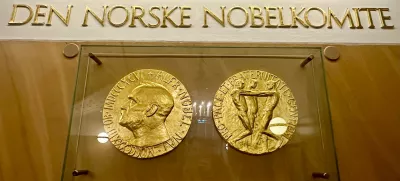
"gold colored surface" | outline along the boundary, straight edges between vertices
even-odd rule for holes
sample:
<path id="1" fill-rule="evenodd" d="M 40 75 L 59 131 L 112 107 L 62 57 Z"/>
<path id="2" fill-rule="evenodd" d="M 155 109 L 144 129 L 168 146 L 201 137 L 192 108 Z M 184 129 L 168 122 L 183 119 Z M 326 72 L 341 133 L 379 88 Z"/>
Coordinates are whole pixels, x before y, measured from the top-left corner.
<path id="1" fill-rule="evenodd" d="M 32 19 L 33 15 L 33 11 L 31 7 L 27 5 L 23 4 L 14 4 L 13 7 L 13 9 L 11 17 L 9 22 L 8 25 L 23 25 L 27 23 Z M 16 17 L 18 9 L 19 8 L 26 8 L 29 12 L 29 14 L 28 18 L 24 21 L 19 22 L 15 22 Z"/>
<path id="2" fill-rule="evenodd" d="M 300 10 L 296 13 L 296 7 L 290 7 L 291 11 L 292 19 L 292 28 L 296 28 L 298 27 L 296 23 L 298 22 L 303 26 L 306 28 L 310 28 L 309 27 L 300 17 L 300 13 L 301 15 L 302 13 L 305 9 L 304 7 L 300 8 L 302 9 Z"/>
<path id="3" fill-rule="evenodd" d="M 269 11 L 274 10 L 274 11 L 278 8 L 274 7 L 264 7 L 266 12 L 266 26 L 264 27 L 271 27 L 269 28 L 273 27 L 271 28 L 275 27 L 279 27 L 278 26 L 277 24 L 271 24 L 271 19 L 276 19 L 276 15 L 275 14 L 271 14 L 271 12 Z"/>
<path id="4" fill-rule="evenodd" d="M 366 11 L 368 16 L 369 27 L 370 29 L 374 29 L 375 27 L 372 17 L 371 11 L 376 11 L 376 8 L 360 8 L 359 12 L 360 11 Z"/>
<path id="5" fill-rule="evenodd" d="M 160 7 L 154 6 L 152 6 L 149 11 L 149 15 L 154 18 L 157 22 L 156 24 L 152 24 L 148 23 L 148 26 L 151 28 L 156 28 L 160 26 L 161 22 L 160 18 L 153 12 L 153 10 L 157 10 L 160 11 Z"/>
<path id="6" fill-rule="evenodd" d="M 167 28 L 168 26 L 166 24 L 167 20 L 173 27 L 178 27 L 178 26 L 170 17 L 170 16 L 178 7 L 176 6 L 172 8 L 172 9 L 168 11 L 168 6 L 164 6 L 162 7 L 163 11 L 163 16 L 162 23 L 161 27 L 163 28 Z"/>
<path id="7" fill-rule="evenodd" d="M 279 26 L 277 27 L 284 28 L 289 28 L 293 25 L 289 24 L 285 24 L 284 22 L 283 15 L 283 7 L 276 7 L 278 8 L 279 16 Z"/>
<path id="8" fill-rule="evenodd" d="M 307 9 L 305 12 L 304 19 L 305 21 L 310 27 L 318 29 L 323 27 L 325 26 L 327 22 L 327 18 L 326 14 L 324 10 L 318 7 L 314 7 Z M 316 25 L 312 24 L 309 18 L 309 13 L 314 10 L 319 11 L 321 14 L 323 18 L 323 23 L 320 25 Z"/>
<path id="9" fill-rule="evenodd" d="M 126 7 L 121 5 L 116 5 L 118 6 L 113 6 L 110 10 L 109 12 L 108 10 L 108 15 L 107 15 L 109 23 L 113 26 L 116 27 L 120 27 L 125 25 L 129 20 L 129 11 Z M 114 23 L 112 20 L 112 13 L 117 9 L 123 9 L 125 12 L 125 17 L 124 21 L 123 21 L 119 23 Z"/>
<path id="10" fill-rule="evenodd" d="M 216 15 L 210 10 L 205 7 L 203 8 L 204 12 L 203 15 L 204 13 L 204 21 L 203 28 L 207 28 L 209 27 L 207 23 L 207 14 L 209 15 L 218 23 L 223 27 L 225 27 L 225 8 L 227 7 L 223 6 L 220 6 L 222 14 L 221 18 L 220 18 Z"/>
<path id="11" fill-rule="evenodd" d="M 136 18 L 141 23 L 143 27 L 148 27 L 146 23 L 144 22 L 142 18 L 144 17 L 145 13 L 145 9 L 143 7 L 139 6 L 134 6 L 130 7 L 132 8 L 132 16 L 131 25 L 130 23 L 129 27 L 136 27 L 135 22 Z M 140 10 L 140 14 L 138 16 L 136 10 Z M 153 7 L 149 10 L 150 14 L 152 14 L 151 10 L 155 8 Z M 158 22 L 160 21 L 158 17 L 156 18 L 158 18 Z"/>
<path id="12" fill-rule="evenodd" d="M 373 20 L 379 18 L 382 29 L 394 29 L 394 25 L 387 25 L 392 18 L 389 14 L 390 8 L 346 8 L 345 13 L 338 17 L 329 6 L 326 13 L 321 7 L 310 7 L 303 13 L 305 9 L 303 6 L 298 12 L 295 7 L 289 7 L 290 14 L 284 11 L 284 7 L 252 6 L 247 7 L 239 6 L 234 6 L 228 10 L 227 17 L 228 22 L 232 27 L 239 28 L 245 28 L 250 21 L 250 28 L 260 28 L 264 26 L 267 28 L 298 28 L 297 21 L 306 28 L 313 27 L 311 28 L 319 29 L 328 25 L 327 28 L 332 29 L 334 22 L 342 29 L 347 20 L 350 29 L 363 29 L 361 17 L 368 20 L 370 30 L 375 28 Z M 112 6 L 104 5 L 102 18 L 99 12 L 96 13 L 86 5 L 85 13 L 82 26 L 84 27 L 88 26 L 88 17 L 90 13 L 97 22 L 104 26 L 106 18 L 111 26 L 116 27 L 120 27 L 124 26 L 131 20 L 129 27 L 136 27 L 135 22 L 138 19 L 143 27 L 157 28 L 159 27 L 164 28 L 168 27 L 166 23 L 169 22 L 173 27 L 186 28 L 192 27 L 192 24 L 188 22 L 192 17 L 188 11 L 193 8 L 189 6 L 175 6 L 168 11 L 168 6 L 151 6 L 148 10 L 148 15 L 146 15 L 146 9 L 141 6 L 129 6 L 118 5 Z M 52 5 L 36 4 L 35 14 L 31 6 L 23 4 L 13 4 L 13 9 L 8 25 L 24 25 L 33 19 L 32 26 L 52 26 L 52 18 L 54 14 L 68 27 L 73 5 L 68 5 L 65 17 Z M 218 16 L 204 5 L 203 10 L 203 28 L 208 28 L 207 19 L 207 14 L 223 27 L 225 27 L 225 10 L 226 6 L 220 6 L 221 10 L 220 16 Z M 317 25 L 311 23 L 309 15 L 311 11 L 318 11 L 321 15 L 323 24 Z M 29 10 L 29 15 L 25 21 L 15 22 L 17 11 L 22 8 Z M 119 23 L 113 22 L 112 14 L 118 9 L 125 11 L 125 19 Z M 239 10 L 243 12 L 244 16 L 238 20 L 241 24 L 232 18 L 232 14 L 234 10 Z M 170 16 L 176 11 L 180 11 L 180 23 L 175 23 Z M 157 23 L 155 24 L 145 23 L 146 16 L 151 16 Z M 162 25 L 160 16 L 152 10 L 161 11 L 162 8 Z M 291 15 L 291 21 L 285 23 L 285 17 Z M 271 24 L 271 19 L 278 20 L 279 18 L 279 23 Z M 43 12 L 40 10 L 50 8 L 49 13 Z M 38 20 L 40 18 L 46 18 L 47 15 L 47 22 Z M 374 19 L 371 11 L 377 12 Z M 362 10 L 366 12 L 361 14 Z M 265 16 L 263 14 L 265 8 Z M 354 12 L 354 18 L 353 16 L 352 11 Z M 236 15 L 240 16 L 237 12 Z"/>
<path id="13" fill-rule="evenodd" d="M 142 158 L 150 158 L 162 155 L 174 149 L 183 139 L 186 135 L 191 124 L 192 113 L 191 100 L 187 91 L 178 79 L 167 73 L 159 70 L 143 69 L 131 73 L 121 79 L 112 89 L 106 99 L 103 110 L 103 119 L 104 127 L 109 136 L 110 141 L 114 144 L 117 149 L 133 157 Z"/>
<path id="14" fill-rule="evenodd" d="M 389 8 L 377 8 L 379 12 L 381 24 L 381 28 L 384 29 L 393 29 L 394 27 L 394 25 L 388 25 L 386 24 L 386 20 L 391 20 L 391 17 L 390 16 L 386 16 L 384 15 L 384 11 L 385 11 L 389 12 Z"/>
<path id="15" fill-rule="evenodd" d="M 363 26 L 361 25 L 360 12 L 360 8 L 352 8 L 355 13 L 355 19 L 357 24 L 356 27 L 358 29 L 363 29 Z"/>
<path id="16" fill-rule="evenodd" d="M 32 25 L 36 25 L 40 26 L 45 24 L 45 22 L 43 21 L 39 22 L 39 17 L 45 17 L 46 15 L 46 13 L 42 12 L 40 12 L 41 8 L 46 8 L 47 10 L 48 6 L 47 5 L 39 4 L 37 4 L 36 7 L 36 9 L 34 17 L 34 23 L 33 21 Z"/>
<path id="17" fill-rule="evenodd" d="M 260 28 L 264 26 L 264 17 L 263 19 L 261 8 L 256 6 L 250 6 L 250 11 L 251 25 L 250 27 L 256 28 Z M 257 21 L 261 23 L 259 24 L 255 23 L 258 22 Z"/>
<path id="18" fill-rule="evenodd" d="M 221 135 L 230 145 L 243 152 L 254 154 L 262 154 L 275 151 L 283 146 L 288 142 L 295 130 L 298 119 L 298 115 L 296 103 L 293 94 L 283 80 L 272 74 L 264 71 L 252 70 L 248 70 L 236 74 L 230 77 L 221 85 L 216 94 L 214 99 L 213 114 L 215 125 Z"/>
<path id="19" fill-rule="evenodd" d="M 328 28 L 332 29 L 330 28 L 334 27 L 332 25 L 333 20 L 332 22 L 332 18 L 340 28 L 343 28 L 343 26 L 345 23 L 346 19 L 348 19 L 349 23 L 351 29 L 354 29 L 355 27 L 352 15 L 349 9 L 347 9 L 342 19 L 343 20 L 339 20 L 339 19 L 335 14 L 331 8 L 328 8 Z"/>
<path id="20" fill-rule="evenodd" d="M 99 17 L 92 9 L 87 6 L 86 7 L 85 12 L 84 21 L 82 25 L 84 27 L 88 26 L 88 22 L 89 12 L 103 27 L 104 25 L 104 21 L 106 17 L 106 13 L 108 6 L 109 5 L 104 5 L 103 8 L 102 18 Z"/>
<path id="21" fill-rule="evenodd" d="M 189 6 L 180 6 L 179 9 L 180 7 L 180 11 L 181 15 L 180 13 L 181 25 L 180 23 L 179 27 L 184 28 L 189 28 L 193 25 L 191 24 L 185 24 L 184 21 L 186 19 L 190 19 L 190 15 L 189 14 L 185 14 L 185 10 L 191 10 L 191 7 Z"/>
<path id="22" fill-rule="evenodd" d="M 52 24 L 52 19 L 53 13 L 56 14 L 57 17 L 63 22 L 65 26 L 68 26 L 69 24 L 70 19 L 73 5 L 68 5 L 67 8 L 67 14 L 65 18 L 63 17 L 59 11 L 52 6 L 50 6 L 50 12 L 49 10 L 48 20 L 46 24 L 46 26 L 51 26 Z"/>
<path id="23" fill-rule="evenodd" d="M 241 28 L 246 26 L 249 20 L 249 16 L 247 10 L 244 8 L 239 6 L 235 6 L 231 8 L 228 12 L 227 17 L 228 23 L 232 26 L 236 28 Z M 237 9 L 237 10 L 241 10 L 244 13 L 245 17 L 245 21 L 241 24 L 238 25 L 233 23 L 231 16 L 232 12 Z"/>

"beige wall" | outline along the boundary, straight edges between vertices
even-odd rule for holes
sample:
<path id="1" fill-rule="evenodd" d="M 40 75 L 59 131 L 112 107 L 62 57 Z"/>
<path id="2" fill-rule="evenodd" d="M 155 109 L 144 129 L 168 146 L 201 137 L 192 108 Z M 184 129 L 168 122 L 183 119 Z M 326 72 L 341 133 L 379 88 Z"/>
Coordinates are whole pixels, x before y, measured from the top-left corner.
<path id="1" fill-rule="evenodd" d="M 12 42 L 0 42 L 0 132 L 0 181 L 55 181 L 60 180 L 66 140 L 68 132 L 68 124 L 77 67 L 77 59 L 67 59 L 63 57 L 62 52 L 65 42 Z M 341 53 L 341 59 L 336 62 L 325 61 L 326 77 L 334 130 L 334 135 L 338 158 L 341 180 L 346 181 L 362 180 L 367 181 L 391 181 L 400 180 L 400 169 L 398 169 L 400 161 L 400 145 L 397 141 L 400 137 L 397 131 L 400 126 L 400 95 L 400 60 L 400 46 L 338 46 Z"/>

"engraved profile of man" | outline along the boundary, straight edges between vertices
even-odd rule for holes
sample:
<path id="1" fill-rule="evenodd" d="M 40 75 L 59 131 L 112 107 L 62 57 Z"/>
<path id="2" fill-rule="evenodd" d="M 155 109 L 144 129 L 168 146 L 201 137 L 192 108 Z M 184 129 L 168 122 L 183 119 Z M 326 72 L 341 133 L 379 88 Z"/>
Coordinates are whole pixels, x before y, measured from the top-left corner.
<path id="1" fill-rule="evenodd" d="M 170 139 L 167 129 L 165 125 L 165 121 L 172 110 L 174 106 L 174 100 L 171 94 L 163 86 L 153 83 L 145 83 L 133 89 L 131 93 L 127 98 L 128 100 L 126 104 L 121 107 L 121 114 L 119 124 L 132 132 L 134 139 L 132 143 L 137 146 L 150 146 L 159 144 Z"/>

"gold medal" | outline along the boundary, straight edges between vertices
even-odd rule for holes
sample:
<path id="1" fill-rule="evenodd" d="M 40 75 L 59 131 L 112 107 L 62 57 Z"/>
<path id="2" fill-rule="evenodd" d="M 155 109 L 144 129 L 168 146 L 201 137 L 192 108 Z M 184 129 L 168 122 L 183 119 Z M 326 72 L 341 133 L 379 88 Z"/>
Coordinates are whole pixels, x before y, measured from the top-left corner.
<path id="1" fill-rule="evenodd" d="M 240 151 L 252 154 L 262 154 L 275 151 L 285 145 L 289 140 L 294 132 L 298 119 L 298 113 L 295 99 L 292 93 L 284 81 L 272 74 L 264 71 L 252 70 L 248 70 L 236 74 L 228 78 L 220 87 L 215 95 L 213 107 L 213 116 L 216 127 L 223 138 L 232 146 Z"/>
<path id="2" fill-rule="evenodd" d="M 171 151 L 184 139 L 191 125 L 192 113 L 192 106 L 191 99 L 186 89 L 178 79 L 164 71 L 148 69 L 143 69 L 131 73 L 122 78 L 112 89 L 106 98 L 103 110 L 103 122 L 110 141 L 119 150 L 133 157 L 140 158 L 150 158 L 159 156 Z"/>

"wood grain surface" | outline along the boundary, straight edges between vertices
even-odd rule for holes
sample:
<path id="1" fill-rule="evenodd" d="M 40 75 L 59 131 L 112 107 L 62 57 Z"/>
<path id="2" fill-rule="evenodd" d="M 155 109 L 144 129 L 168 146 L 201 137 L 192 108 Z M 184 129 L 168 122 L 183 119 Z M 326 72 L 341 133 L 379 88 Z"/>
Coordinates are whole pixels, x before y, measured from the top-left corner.
<path id="1" fill-rule="evenodd" d="M 0 47 L 0 181 L 60 181 L 65 148 L 77 66 L 77 59 L 68 59 L 61 55 L 65 42 L 48 42 L 2 41 Z M 396 181 L 400 180 L 400 149 L 398 127 L 400 127 L 400 82 L 400 46 L 343 46 L 338 46 L 342 57 L 336 63 L 325 60 L 326 78 L 330 103 L 339 170 L 342 181 Z"/>
<path id="2" fill-rule="evenodd" d="M 338 46 L 339 50 L 341 54 L 341 58 L 336 62 L 325 61 L 326 76 L 335 140 L 337 151 L 340 174 L 342 181 L 353 181 L 357 180 L 368 181 L 396 181 L 400 180 L 400 171 L 399 167 L 400 159 L 400 135 L 398 131 L 400 126 L 400 46 Z"/>
<path id="3" fill-rule="evenodd" d="M 74 87 L 74 82 L 76 71 L 76 60 L 68 60 L 64 58 L 61 52 L 65 43 L 12 42 L 1 42 L 0 47 L 0 83 L 1 81 L 0 107 L 0 181 L 53 181 L 60 180 L 61 176 L 61 170 L 68 129 L 68 122 Z"/>

